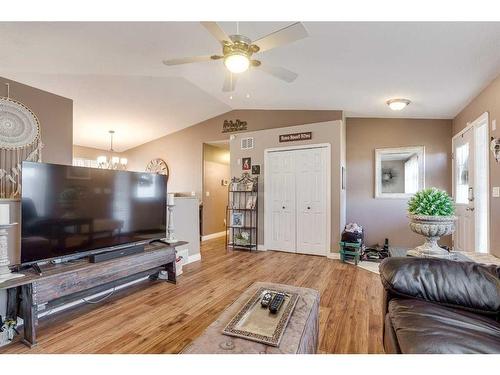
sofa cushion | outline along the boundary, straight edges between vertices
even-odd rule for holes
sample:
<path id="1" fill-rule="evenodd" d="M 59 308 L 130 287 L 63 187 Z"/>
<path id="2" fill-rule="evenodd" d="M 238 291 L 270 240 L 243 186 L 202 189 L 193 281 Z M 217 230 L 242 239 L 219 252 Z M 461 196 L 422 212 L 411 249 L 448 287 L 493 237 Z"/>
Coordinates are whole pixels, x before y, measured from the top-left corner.
<path id="1" fill-rule="evenodd" d="M 385 289 L 394 295 L 407 298 L 417 298 L 451 307 L 489 315 L 493 317 L 500 317 L 500 267 L 490 266 L 469 262 L 459 262 L 450 260 L 406 257 L 407 258 L 387 258 L 380 265 L 380 276 Z"/>
<path id="2" fill-rule="evenodd" d="M 439 353 L 500 353 L 500 324 L 493 319 L 462 310 L 442 306 L 424 301 L 412 299 L 392 299 L 389 303 L 388 312 L 401 352 L 406 354 Z"/>

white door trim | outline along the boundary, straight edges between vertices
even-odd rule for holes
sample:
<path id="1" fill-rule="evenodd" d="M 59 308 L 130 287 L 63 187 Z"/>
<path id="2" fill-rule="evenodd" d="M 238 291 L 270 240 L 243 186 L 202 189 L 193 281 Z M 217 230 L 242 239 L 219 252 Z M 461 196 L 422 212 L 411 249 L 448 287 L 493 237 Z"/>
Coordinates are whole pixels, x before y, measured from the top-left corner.
<path id="1" fill-rule="evenodd" d="M 331 245 L 331 144 L 327 143 L 323 143 L 319 144 L 311 144 L 307 145 L 287 146 L 264 149 L 264 184 L 263 188 L 264 200 L 264 248 L 269 249 L 270 220 L 269 199 L 268 195 L 266 193 L 266 182 L 269 178 L 268 171 L 268 155 L 273 152 L 293 151 L 296 150 L 320 148 L 326 148 L 327 152 L 326 163 L 326 183 L 327 196 L 326 205 L 327 205 L 326 218 L 327 232 L 325 256 L 329 255 L 331 251 L 330 249 Z"/>
<path id="2" fill-rule="evenodd" d="M 489 135 L 490 131 L 489 116 L 489 112 L 484 112 L 478 117 L 473 121 L 468 123 L 466 127 L 452 137 L 452 153 L 453 157 L 452 164 L 452 196 L 455 200 L 455 172 L 454 149 L 454 140 L 464 134 L 469 130 L 477 128 L 485 123 L 487 127 L 487 144 L 489 144 Z M 490 192 L 491 188 L 490 183 L 490 163 L 489 146 L 486 149 L 486 167 L 487 171 L 486 176 L 486 186 L 488 187 L 488 191 L 486 195 L 487 221 L 487 253 L 490 254 Z"/>

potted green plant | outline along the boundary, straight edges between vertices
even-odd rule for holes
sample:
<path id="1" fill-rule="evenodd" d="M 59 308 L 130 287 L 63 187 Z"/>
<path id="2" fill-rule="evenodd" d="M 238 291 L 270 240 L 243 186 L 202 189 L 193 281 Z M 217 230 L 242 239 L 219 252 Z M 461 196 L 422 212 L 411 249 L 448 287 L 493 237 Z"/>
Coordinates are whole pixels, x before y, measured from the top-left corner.
<path id="1" fill-rule="evenodd" d="M 422 257 L 449 257 L 449 252 L 439 246 L 437 242 L 442 236 L 450 235 L 454 232 L 456 217 L 454 216 L 455 208 L 453 200 L 445 191 L 432 187 L 418 192 L 408 201 L 408 216 L 410 221 L 409 225 L 411 230 L 416 233 L 425 236 L 426 240 L 424 244 L 408 252 L 408 255 Z"/>

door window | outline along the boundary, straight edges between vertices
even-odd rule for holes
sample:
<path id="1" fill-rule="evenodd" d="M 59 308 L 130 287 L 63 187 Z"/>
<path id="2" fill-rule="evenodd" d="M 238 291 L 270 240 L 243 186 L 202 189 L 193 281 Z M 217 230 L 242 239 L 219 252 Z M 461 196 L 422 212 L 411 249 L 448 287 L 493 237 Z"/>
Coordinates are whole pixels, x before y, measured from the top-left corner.
<path id="1" fill-rule="evenodd" d="M 468 204 L 469 202 L 468 196 L 469 190 L 469 143 L 464 143 L 466 144 L 461 145 L 456 148 L 456 162 L 455 185 L 455 199 L 457 204 Z"/>

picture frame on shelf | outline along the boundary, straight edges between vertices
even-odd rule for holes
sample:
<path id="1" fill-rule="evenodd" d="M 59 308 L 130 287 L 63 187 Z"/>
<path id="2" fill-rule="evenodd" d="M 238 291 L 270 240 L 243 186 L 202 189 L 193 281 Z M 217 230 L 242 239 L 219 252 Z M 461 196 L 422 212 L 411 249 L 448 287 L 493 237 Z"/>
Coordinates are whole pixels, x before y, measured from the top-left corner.
<path id="1" fill-rule="evenodd" d="M 257 197 L 255 196 L 248 196 L 247 199 L 245 208 L 248 209 L 254 209 L 255 207 Z"/>
<path id="2" fill-rule="evenodd" d="M 241 189 L 248 192 L 252 192 L 253 191 L 254 183 L 252 182 L 247 182 L 243 184 L 243 189 Z"/>
<path id="3" fill-rule="evenodd" d="M 234 227 L 243 227 L 244 225 L 244 213 L 240 212 L 232 212 L 231 215 L 231 226 Z"/>

